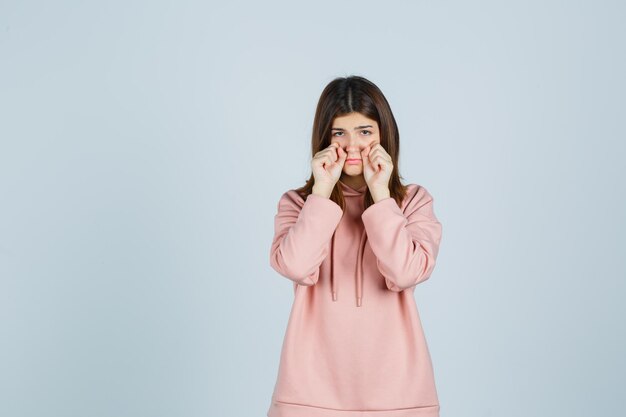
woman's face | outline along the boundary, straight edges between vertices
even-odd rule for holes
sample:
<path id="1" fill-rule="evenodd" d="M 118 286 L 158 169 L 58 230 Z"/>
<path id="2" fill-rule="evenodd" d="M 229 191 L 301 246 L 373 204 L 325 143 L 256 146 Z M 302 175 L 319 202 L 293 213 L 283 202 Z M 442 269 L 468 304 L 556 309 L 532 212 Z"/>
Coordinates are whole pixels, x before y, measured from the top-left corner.
<path id="1" fill-rule="evenodd" d="M 347 115 L 335 118 L 332 124 L 331 133 L 331 143 L 337 143 L 348 154 L 342 171 L 349 176 L 356 176 L 363 174 L 363 164 L 361 158 L 361 152 L 369 145 L 373 145 L 380 142 L 380 137 L 379 128 L 377 122 L 357 112 L 354 112 Z"/>

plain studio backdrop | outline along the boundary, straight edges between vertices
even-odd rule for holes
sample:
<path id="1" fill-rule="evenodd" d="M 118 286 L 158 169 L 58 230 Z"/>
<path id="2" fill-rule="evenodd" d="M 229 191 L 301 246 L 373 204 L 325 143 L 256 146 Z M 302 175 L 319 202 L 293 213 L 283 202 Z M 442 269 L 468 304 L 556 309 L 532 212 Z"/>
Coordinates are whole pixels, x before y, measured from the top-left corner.
<path id="1" fill-rule="evenodd" d="M 39 1 L 2 1 L 0 10 L 0 415 L 10 417 L 148 417 L 265 416 L 276 380 L 280 351 L 293 297 L 292 283 L 269 267 L 269 253 L 278 198 L 284 191 L 302 185 L 310 173 L 310 136 L 315 107 L 323 87 L 337 76 L 362 75 L 376 83 L 388 98 L 400 128 L 400 172 L 406 182 L 424 185 L 432 193 L 444 235 L 434 275 L 416 289 L 415 295 L 433 361 L 442 416 L 614 416 L 623 414 L 625 377 L 625 138 L 626 80 L 624 3 L 616 1 L 358 1 L 347 2 Z"/>

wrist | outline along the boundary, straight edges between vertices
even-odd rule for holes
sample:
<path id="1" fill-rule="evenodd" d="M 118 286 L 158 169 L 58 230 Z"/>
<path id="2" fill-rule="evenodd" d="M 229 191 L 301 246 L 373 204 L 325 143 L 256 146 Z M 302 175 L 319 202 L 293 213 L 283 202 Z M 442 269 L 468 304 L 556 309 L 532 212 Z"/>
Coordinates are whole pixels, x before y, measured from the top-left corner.
<path id="1" fill-rule="evenodd" d="M 312 194 L 318 195 L 318 196 L 326 198 L 330 198 L 330 196 L 332 192 L 332 188 L 331 188 L 327 186 L 321 186 L 317 184 L 312 187 Z"/>
<path id="2" fill-rule="evenodd" d="M 385 189 L 381 189 L 371 190 L 370 193 L 375 204 L 381 200 L 391 197 L 390 192 L 388 188 L 383 188 Z"/>

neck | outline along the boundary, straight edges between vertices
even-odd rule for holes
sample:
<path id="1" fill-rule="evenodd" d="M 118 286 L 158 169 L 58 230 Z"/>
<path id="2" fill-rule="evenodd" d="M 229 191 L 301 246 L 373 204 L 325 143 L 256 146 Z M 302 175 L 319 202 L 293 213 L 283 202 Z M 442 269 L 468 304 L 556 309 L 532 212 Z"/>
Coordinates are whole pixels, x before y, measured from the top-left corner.
<path id="1" fill-rule="evenodd" d="M 354 189 L 359 189 L 366 184 L 365 180 L 363 175 L 354 176 L 350 176 L 343 174 L 340 177 L 340 181 Z"/>

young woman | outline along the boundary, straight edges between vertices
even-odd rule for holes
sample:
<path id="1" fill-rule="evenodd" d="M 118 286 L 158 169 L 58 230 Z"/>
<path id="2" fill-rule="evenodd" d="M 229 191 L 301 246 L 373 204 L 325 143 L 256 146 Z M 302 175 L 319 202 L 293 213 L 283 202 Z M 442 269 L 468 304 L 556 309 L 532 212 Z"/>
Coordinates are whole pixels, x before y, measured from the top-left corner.
<path id="1" fill-rule="evenodd" d="M 424 186 L 416 184 L 401 185 L 398 169 L 399 132 L 389 104 L 377 86 L 361 76 L 334 79 L 322 92 L 315 115 L 312 139 L 312 175 L 303 187 L 284 192 L 278 204 L 269 264 L 280 274 L 294 282 L 294 299 L 282 348 L 277 379 L 267 417 L 438 417 L 440 409 L 431 361 L 414 297 L 415 286 L 429 278 L 434 269 L 443 230 L 433 210 L 433 198 Z"/>

